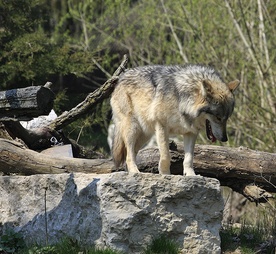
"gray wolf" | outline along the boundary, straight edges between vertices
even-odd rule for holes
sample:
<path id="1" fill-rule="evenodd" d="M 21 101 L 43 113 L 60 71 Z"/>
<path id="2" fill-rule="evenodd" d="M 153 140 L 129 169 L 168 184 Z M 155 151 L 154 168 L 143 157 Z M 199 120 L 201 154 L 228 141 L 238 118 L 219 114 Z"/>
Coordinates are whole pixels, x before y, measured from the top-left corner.
<path id="1" fill-rule="evenodd" d="M 113 119 L 115 126 L 112 151 L 115 166 L 118 167 L 125 162 L 130 173 L 134 173 L 139 172 L 136 163 L 136 156 L 138 152 L 154 133 L 155 134 L 160 153 L 160 159 L 158 169 L 160 174 L 170 174 L 169 134 L 183 134 L 185 158 L 183 164 L 183 175 L 195 175 L 193 167 L 194 148 L 197 136 L 201 128 L 206 127 L 207 137 L 213 142 L 217 140 L 227 142 L 226 123 L 233 111 L 235 102 L 233 93 L 236 89 L 240 82 L 236 80 L 226 84 L 215 70 L 211 67 L 200 65 L 173 66 L 153 65 L 129 69 L 122 73 L 114 90 L 110 101 L 113 113 Z"/>

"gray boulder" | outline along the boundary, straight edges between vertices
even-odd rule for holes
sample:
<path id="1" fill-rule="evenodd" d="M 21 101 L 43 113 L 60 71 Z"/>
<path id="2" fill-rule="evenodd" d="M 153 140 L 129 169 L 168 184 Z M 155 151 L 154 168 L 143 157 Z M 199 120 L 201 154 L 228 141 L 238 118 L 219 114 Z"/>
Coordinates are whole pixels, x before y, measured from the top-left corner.
<path id="1" fill-rule="evenodd" d="M 3 233 L 7 228 L 11 228 L 22 233 L 26 241 L 30 243 L 54 243 L 66 237 L 70 237 L 88 245 L 94 244 L 100 247 L 108 247 L 130 253 L 141 253 L 146 245 L 155 237 L 165 235 L 179 244 L 182 253 L 220 253 L 220 243 L 219 230 L 221 225 L 223 205 L 219 182 L 215 179 L 201 177 L 167 176 L 148 174 L 136 174 L 132 175 L 123 172 L 117 173 L 97 175 L 93 174 L 71 174 L 20 176 L 0 176 L 0 190 L 1 194 L 0 201 L 0 229 Z"/>

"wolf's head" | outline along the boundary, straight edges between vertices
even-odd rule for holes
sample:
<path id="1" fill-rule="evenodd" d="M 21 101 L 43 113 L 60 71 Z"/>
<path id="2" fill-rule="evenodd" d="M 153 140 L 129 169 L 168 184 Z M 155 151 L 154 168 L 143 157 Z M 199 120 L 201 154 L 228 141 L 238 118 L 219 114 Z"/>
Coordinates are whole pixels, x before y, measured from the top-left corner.
<path id="1" fill-rule="evenodd" d="M 206 133 L 208 138 L 213 142 L 217 140 L 224 142 L 228 141 L 226 130 L 226 124 L 228 119 L 234 110 L 234 106 L 235 102 L 233 93 L 238 86 L 240 82 L 237 80 L 231 82 L 227 84 L 221 83 L 214 83 L 208 80 L 203 80 L 201 90 L 201 95 L 203 99 L 203 102 L 199 111 L 201 113 L 205 113 L 206 117 Z"/>

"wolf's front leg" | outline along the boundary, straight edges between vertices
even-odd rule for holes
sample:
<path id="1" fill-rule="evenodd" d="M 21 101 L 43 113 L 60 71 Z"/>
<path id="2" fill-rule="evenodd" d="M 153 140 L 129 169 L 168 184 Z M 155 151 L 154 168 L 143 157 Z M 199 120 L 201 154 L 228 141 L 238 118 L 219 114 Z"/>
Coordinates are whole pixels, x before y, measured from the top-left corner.
<path id="1" fill-rule="evenodd" d="M 198 135 L 191 133 L 189 133 L 184 135 L 184 148 L 185 156 L 183 164 L 183 175 L 186 176 L 192 176 L 196 175 L 193 168 L 193 163 L 194 151 L 195 143 L 197 136 Z"/>
<path id="2" fill-rule="evenodd" d="M 169 145 L 169 141 L 167 128 L 160 123 L 157 123 L 155 127 L 155 131 L 157 143 L 159 148 L 160 156 L 159 164 L 158 169 L 160 174 L 170 174 L 170 160 Z"/>

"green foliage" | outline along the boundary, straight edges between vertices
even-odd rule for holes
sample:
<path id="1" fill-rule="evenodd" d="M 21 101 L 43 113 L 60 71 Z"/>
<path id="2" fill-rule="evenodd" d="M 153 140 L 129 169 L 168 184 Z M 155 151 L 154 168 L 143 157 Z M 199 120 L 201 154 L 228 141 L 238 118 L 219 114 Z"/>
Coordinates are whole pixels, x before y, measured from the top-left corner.
<path id="1" fill-rule="evenodd" d="M 106 250 L 105 252 L 100 250 L 99 251 L 94 248 L 85 248 L 81 246 L 78 242 L 68 238 L 67 238 L 62 241 L 54 245 L 46 246 L 43 247 L 35 246 L 28 250 L 26 250 L 26 254 L 69 254 L 67 253 L 74 254 L 82 253 L 85 254 L 115 254 L 118 252 L 114 252 L 110 250 Z"/>
<path id="2" fill-rule="evenodd" d="M 25 243 L 21 234 L 15 232 L 11 230 L 9 231 L 8 231 L 0 237 L 0 253 L 15 253 L 25 247 Z"/>
<path id="3" fill-rule="evenodd" d="M 16 254 L 80 254 L 78 253 L 87 254 L 123 254 L 123 253 L 109 249 L 97 249 L 93 247 L 85 247 L 81 246 L 78 242 L 71 239 L 67 238 L 56 244 L 47 246 L 38 246 L 38 245 L 31 247 L 27 248 L 25 244 L 21 235 L 11 232 L 1 237 L 0 248 L 0 253 L 7 254 L 13 253 Z"/>
<path id="4" fill-rule="evenodd" d="M 73 73 L 78 76 L 82 73 L 91 71 L 91 61 L 92 53 L 77 49 L 72 48 L 65 39 L 59 39 L 55 41 L 51 35 L 48 26 L 51 9 L 50 9 L 47 1 L 43 0 L 30 0 L 26 1 L 2 1 L 0 5 L 1 18 L 4 20 L 4 26 L 0 28 L 0 62 L 1 66 L 0 73 L 0 88 L 7 89 L 11 86 L 21 87 L 34 84 L 38 85 L 42 85 L 54 74 L 62 75 L 63 74 Z M 61 38 L 64 36 L 60 34 Z"/>
<path id="5" fill-rule="evenodd" d="M 144 252 L 146 254 L 178 254 L 179 252 L 179 246 L 173 241 L 164 235 L 162 235 L 158 237 L 153 239 L 150 245 L 148 246 L 147 247 Z"/>
<path id="6" fill-rule="evenodd" d="M 109 249 L 100 250 L 92 247 L 91 248 L 87 248 L 83 247 L 77 242 L 67 238 L 62 241 L 61 242 L 54 245 L 42 247 L 36 246 L 22 252 L 20 253 L 23 254 L 80 254 L 78 253 L 87 254 L 120 254 L 120 252 Z"/>
<path id="7" fill-rule="evenodd" d="M 0 252 L 7 253 L 33 254 L 76 254 L 80 253 L 87 254 L 124 254 L 119 251 L 115 251 L 108 248 L 104 249 L 99 249 L 92 247 L 84 247 L 77 241 L 67 238 L 56 244 L 47 246 L 38 246 L 38 245 L 28 248 L 26 246 L 21 235 L 12 232 L 8 234 L 1 237 Z M 179 254 L 179 248 L 176 243 L 164 236 L 160 236 L 160 237 L 153 239 L 152 243 L 145 249 L 144 254 Z"/>

